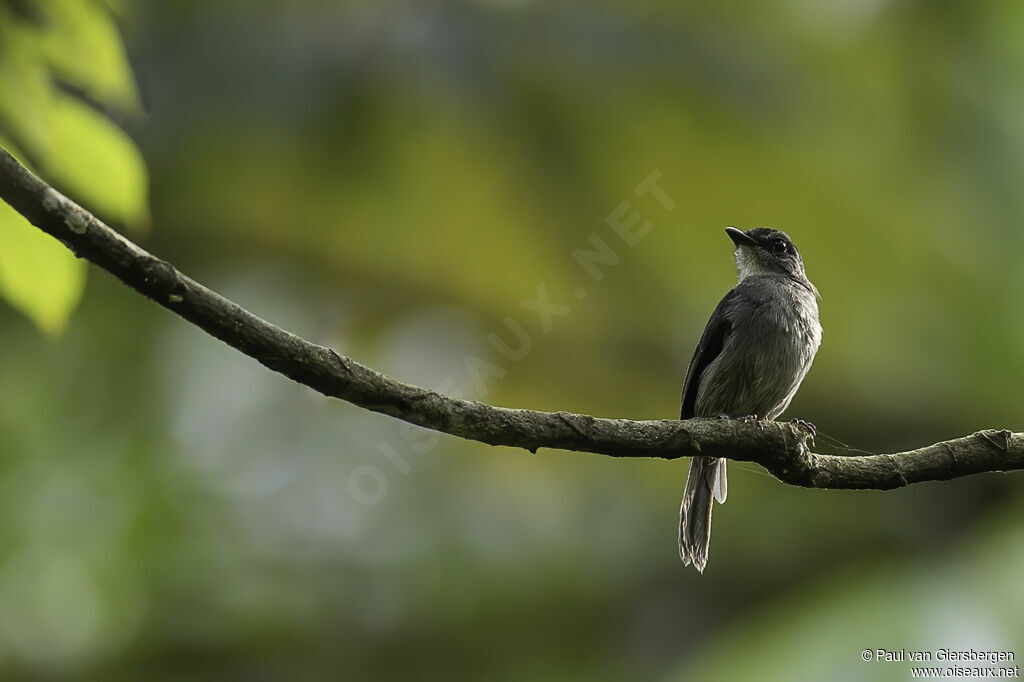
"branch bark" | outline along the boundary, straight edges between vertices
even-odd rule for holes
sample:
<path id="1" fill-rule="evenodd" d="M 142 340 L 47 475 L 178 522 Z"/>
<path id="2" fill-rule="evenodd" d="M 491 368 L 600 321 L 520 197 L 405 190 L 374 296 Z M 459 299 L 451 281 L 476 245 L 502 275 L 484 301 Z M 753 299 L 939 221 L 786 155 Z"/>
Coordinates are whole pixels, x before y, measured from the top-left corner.
<path id="1" fill-rule="evenodd" d="M 174 266 L 140 248 L 29 172 L 4 150 L 0 149 L 0 197 L 38 228 L 62 242 L 72 252 L 114 275 L 128 286 L 271 369 L 331 397 L 434 430 L 482 443 L 523 448 L 535 453 L 541 447 L 625 457 L 674 458 L 705 455 L 758 463 L 784 483 L 807 487 L 841 489 L 893 489 L 919 482 L 945 480 L 976 473 L 1024 469 L 1024 433 L 991 429 L 907 452 L 851 457 L 815 454 L 808 447 L 809 435 L 790 423 L 766 423 L 762 429 L 739 421 L 710 419 L 632 421 L 561 412 L 555 413 L 503 408 L 456 398 L 394 380 L 332 350 L 307 341 L 264 320 L 179 272 Z"/>

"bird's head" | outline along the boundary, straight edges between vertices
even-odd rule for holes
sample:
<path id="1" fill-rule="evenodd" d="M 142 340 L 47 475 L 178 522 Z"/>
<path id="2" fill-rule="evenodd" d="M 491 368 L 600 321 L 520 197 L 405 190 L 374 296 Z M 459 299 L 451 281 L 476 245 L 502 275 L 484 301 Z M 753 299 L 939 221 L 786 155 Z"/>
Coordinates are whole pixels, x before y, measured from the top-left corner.
<path id="1" fill-rule="evenodd" d="M 735 252 L 738 274 L 741 281 L 747 277 L 770 274 L 780 274 L 791 278 L 814 289 L 807 277 L 800 252 L 787 234 L 778 230 L 761 227 L 744 231 L 729 226 L 725 231 L 737 247 Z"/>

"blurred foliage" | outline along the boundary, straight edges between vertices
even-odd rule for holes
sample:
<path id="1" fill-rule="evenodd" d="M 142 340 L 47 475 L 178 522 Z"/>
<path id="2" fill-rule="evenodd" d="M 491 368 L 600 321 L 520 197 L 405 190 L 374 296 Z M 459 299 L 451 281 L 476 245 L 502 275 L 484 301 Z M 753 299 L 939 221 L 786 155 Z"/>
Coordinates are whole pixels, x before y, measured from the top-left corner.
<path id="1" fill-rule="evenodd" d="M 403 379 L 498 404 L 640 418 L 674 418 L 687 360 L 709 314 L 735 277 L 725 225 L 780 227 L 792 234 L 820 291 L 825 336 L 818 360 L 789 412 L 818 425 L 822 451 L 896 451 L 990 427 L 1022 428 L 1018 389 L 1024 372 L 1024 194 L 1023 6 L 1009 0 L 961 5 L 876 0 L 679 3 L 380 2 L 309 0 L 291 3 L 125 3 L 119 16 L 148 117 L 127 122 L 152 174 L 153 231 L 145 245 L 267 319 Z M 535 456 L 428 435 L 288 383 L 102 276 L 97 277 L 65 334 L 44 344 L 20 317 L 0 308 L 0 672 L 5 679 L 485 679 L 491 680 L 752 679 L 907 679 L 909 666 L 862 663 L 864 648 L 1011 648 L 1020 644 L 1021 476 L 989 475 L 885 493 L 801 490 L 779 484 L 755 466 L 731 465 L 729 503 L 716 509 L 711 561 L 704 577 L 681 567 L 674 530 L 686 463 L 613 459 L 543 451 Z M 606 221 L 624 201 L 654 227 L 634 248 L 627 247 Z M 620 258 L 595 282 L 572 257 L 596 233 Z M 571 307 L 549 330 L 523 305 L 542 283 L 551 301 Z M 493 333 L 515 346 L 506 317 L 522 326 L 532 343 L 522 359 L 508 361 L 487 339 Z M 106 135 L 71 134 L 82 155 L 120 151 Z M 7 113 L 7 137 L 41 171 L 29 124 L 15 137 Z M 634 190 L 655 169 L 674 209 Z M 468 371 L 475 358 L 498 368 L 483 384 Z"/>
<path id="2" fill-rule="evenodd" d="M 142 227 L 148 224 L 146 168 L 139 151 L 117 124 L 95 107 L 107 108 L 112 115 L 138 114 L 140 103 L 122 42 L 107 4 L 95 0 L 8 0 L 0 3 L 0 146 L 35 168 L 60 189 L 107 220 L 123 226 Z M 5 206 L 0 207 L 0 296 L 30 317 L 44 332 L 60 333 L 80 298 L 85 280 L 85 266 Z"/>

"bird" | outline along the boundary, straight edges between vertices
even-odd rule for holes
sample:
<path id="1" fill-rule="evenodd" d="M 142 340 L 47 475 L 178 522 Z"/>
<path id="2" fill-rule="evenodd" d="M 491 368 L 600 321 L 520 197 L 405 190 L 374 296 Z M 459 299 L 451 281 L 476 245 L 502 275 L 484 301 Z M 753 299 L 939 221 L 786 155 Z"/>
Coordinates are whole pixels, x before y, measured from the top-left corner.
<path id="1" fill-rule="evenodd" d="M 745 231 L 729 226 L 725 231 L 734 244 L 738 283 L 723 297 L 709 319 L 688 366 L 682 392 L 680 418 L 707 417 L 736 418 L 756 424 L 777 418 L 789 405 L 810 368 L 821 343 L 822 331 L 819 319 L 819 292 L 808 278 L 801 253 L 787 233 L 763 226 Z M 693 565 L 702 575 L 708 560 L 713 502 L 725 503 L 728 491 L 725 459 L 698 455 L 691 459 L 680 510 L 679 553 L 684 565 Z M 800 420 L 794 420 L 809 427 L 813 433 L 814 426 Z"/>

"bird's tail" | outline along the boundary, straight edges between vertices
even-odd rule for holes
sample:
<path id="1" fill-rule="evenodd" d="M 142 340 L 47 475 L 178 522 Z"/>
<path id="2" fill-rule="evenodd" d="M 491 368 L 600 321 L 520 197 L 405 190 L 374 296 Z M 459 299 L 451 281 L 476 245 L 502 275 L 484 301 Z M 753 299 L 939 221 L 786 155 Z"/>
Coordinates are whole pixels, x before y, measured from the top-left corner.
<path id="1" fill-rule="evenodd" d="M 686 483 L 680 511 L 679 544 L 680 556 L 686 566 L 692 564 L 702 574 L 707 562 L 710 539 L 712 508 L 715 499 L 724 504 L 727 495 L 726 460 L 717 458 L 697 456 L 692 458 Z"/>

